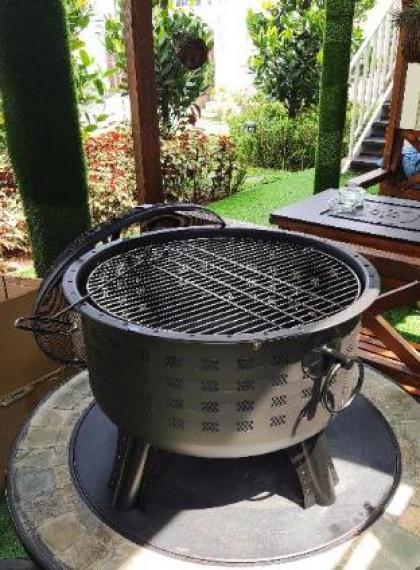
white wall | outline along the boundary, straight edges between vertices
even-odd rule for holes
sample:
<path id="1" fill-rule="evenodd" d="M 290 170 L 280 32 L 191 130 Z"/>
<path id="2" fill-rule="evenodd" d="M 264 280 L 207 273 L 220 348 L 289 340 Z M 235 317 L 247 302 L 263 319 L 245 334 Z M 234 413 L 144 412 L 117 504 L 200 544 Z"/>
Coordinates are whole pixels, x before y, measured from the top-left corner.
<path id="1" fill-rule="evenodd" d="M 246 19 L 248 8 L 258 9 L 261 7 L 263 0 L 201 0 L 201 5 L 195 8 L 195 12 L 207 23 L 214 33 L 215 82 L 216 88 L 231 93 L 252 89 L 253 81 L 248 69 L 248 62 L 252 52 L 252 43 L 247 30 Z"/>

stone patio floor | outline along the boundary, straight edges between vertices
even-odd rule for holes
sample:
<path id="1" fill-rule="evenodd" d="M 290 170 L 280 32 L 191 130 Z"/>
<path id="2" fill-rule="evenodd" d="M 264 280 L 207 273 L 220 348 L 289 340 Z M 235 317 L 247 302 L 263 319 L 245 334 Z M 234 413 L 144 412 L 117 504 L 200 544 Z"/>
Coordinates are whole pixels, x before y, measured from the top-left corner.
<path id="1" fill-rule="evenodd" d="M 68 449 L 74 426 L 83 410 L 92 402 L 87 373 L 81 373 L 55 392 L 39 406 L 17 443 L 11 490 L 23 537 L 47 568 L 83 570 L 153 570 L 159 569 L 184 570 L 203 570 L 205 565 L 165 556 L 148 548 L 136 545 L 119 535 L 106 525 L 91 511 L 80 497 L 73 484 L 68 467 Z M 418 436 L 420 424 L 420 407 L 416 401 L 387 379 L 372 369 L 368 369 L 363 392 L 381 411 L 394 430 L 400 445 L 403 467 L 400 485 L 382 517 L 360 536 L 328 551 L 293 562 L 252 567 L 261 569 L 272 568 L 278 570 L 338 569 L 343 570 L 415 570 L 420 568 L 420 440 Z M 235 565 L 236 569 L 247 568 L 251 566 Z M 214 569 L 226 567 L 211 565 Z"/>

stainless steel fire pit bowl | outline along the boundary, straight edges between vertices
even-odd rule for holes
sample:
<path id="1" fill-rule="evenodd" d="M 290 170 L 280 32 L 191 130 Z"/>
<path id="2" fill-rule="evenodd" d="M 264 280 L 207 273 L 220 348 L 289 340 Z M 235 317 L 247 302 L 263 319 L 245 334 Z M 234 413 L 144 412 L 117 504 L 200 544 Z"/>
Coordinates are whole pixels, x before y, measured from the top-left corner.
<path id="1" fill-rule="evenodd" d="M 376 270 L 366 259 L 322 240 L 285 232 L 240 227 L 216 228 L 203 227 L 160 231 L 103 246 L 82 256 L 70 265 L 63 279 L 63 289 L 67 300 L 81 314 L 92 390 L 102 410 L 125 433 L 150 444 L 170 451 L 205 457 L 236 457 L 262 454 L 294 445 L 324 430 L 333 415 L 348 405 L 361 387 L 364 368 L 356 356 L 360 316 L 375 300 L 379 292 L 379 280 Z"/>

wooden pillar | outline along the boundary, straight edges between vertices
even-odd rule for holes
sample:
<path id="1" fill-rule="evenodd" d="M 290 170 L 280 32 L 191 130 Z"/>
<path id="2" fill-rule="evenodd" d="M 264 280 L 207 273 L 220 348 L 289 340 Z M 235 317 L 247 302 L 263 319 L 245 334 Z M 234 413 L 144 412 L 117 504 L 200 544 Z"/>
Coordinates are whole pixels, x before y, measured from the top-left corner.
<path id="1" fill-rule="evenodd" d="M 136 168 L 137 190 L 137 198 L 139 203 L 155 203 L 163 201 L 162 179 L 161 174 L 159 129 L 153 41 L 152 6 L 151 0 L 126 0 L 125 13 L 125 31 L 127 59 L 128 82 L 132 116 L 132 125 Z"/>
<path id="2" fill-rule="evenodd" d="M 400 128 L 400 123 L 406 83 L 408 65 L 403 55 L 402 46 L 404 39 L 405 32 L 402 26 L 400 29 L 398 39 L 396 60 L 393 78 L 393 85 L 385 144 L 383 155 L 383 161 L 382 168 L 388 171 L 392 174 L 380 183 L 380 194 L 392 196 L 401 181 L 401 174 L 400 170 L 401 162 L 401 153 L 403 148 L 404 140 Z M 411 0 L 402 0 L 402 7 L 405 8 L 411 4 Z"/>

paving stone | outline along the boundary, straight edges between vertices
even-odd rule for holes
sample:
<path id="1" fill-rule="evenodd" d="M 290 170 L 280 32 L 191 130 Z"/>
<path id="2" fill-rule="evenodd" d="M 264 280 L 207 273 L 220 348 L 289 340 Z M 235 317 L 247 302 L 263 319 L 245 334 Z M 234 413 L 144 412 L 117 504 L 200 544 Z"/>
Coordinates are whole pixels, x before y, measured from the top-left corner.
<path id="1" fill-rule="evenodd" d="M 420 565 L 420 543 L 417 537 L 413 536 L 400 527 L 395 523 L 390 523 L 382 518 L 380 527 L 375 528 L 375 534 L 380 541 L 382 548 L 381 550 L 384 556 L 399 567 L 405 570 L 416 570 Z"/>
<path id="2" fill-rule="evenodd" d="M 70 411 L 74 409 L 76 403 L 74 394 L 72 390 L 66 390 L 59 394 L 54 403 L 54 408 L 60 410 L 70 410 Z"/>
<path id="3" fill-rule="evenodd" d="M 41 427 L 46 426 L 54 428 L 59 427 L 66 425 L 71 425 L 75 420 L 77 414 L 73 414 L 68 410 L 64 410 L 51 408 L 47 406 L 43 405 L 39 410 L 33 417 L 31 421 L 31 426 L 37 426 Z"/>
<path id="4" fill-rule="evenodd" d="M 54 448 L 49 447 L 45 449 L 40 448 L 32 449 L 27 450 L 27 452 L 17 459 L 15 463 L 16 468 L 20 470 L 25 469 L 29 469 L 34 470 L 38 469 L 41 464 L 44 468 L 48 468 L 55 464 L 54 461 L 56 458 L 54 452 Z"/>
<path id="5" fill-rule="evenodd" d="M 55 477 L 52 469 L 43 470 L 41 471 L 23 469 L 21 470 L 17 470 L 15 476 L 17 480 L 17 487 L 19 495 L 22 498 L 29 499 L 38 496 L 48 496 L 54 493 L 54 487 Z"/>
<path id="6" fill-rule="evenodd" d="M 392 561 L 386 558 L 382 553 L 377 553 L 374 560 L 369 563 L 368 570 L 401 570 L 401 567 L 396 564 Z M 345 570 L 345 567 L 342 569 Z M 409 569 L 404 569 L 407 570 Z"/>
<path id="7" fill-rule="evenodd" d="M 38 532 L 40 536 L 50 547 L 53 551 L 59 553 L 59 554 L 68 549 L 77 542 L 80 537 L 80 525 L 77 516 L 73 513 L 67 513 L 59 516 L 51 518 L 45 523 L 39 527 Z"/>
<path id="8" fill-rule="evenodd" d="M 86 569 L 94 563 L 102 564 L 109 556 L 112 551 L 110 546 L 95 539 L 97 538 L 86 535 L 81 535 L 79 531 L 78 535 L 73 543 L 68 549 L 61 553 L 61 559 L 70 569 L 79 570 Z"/>
<path id="9" fill-rule="evenodd" d="M 59 432 L 59 430 L 53 428 L 41 427 L 34 426 L 34 427 L 30 429 L 24 443 L 21 447 L 30 448 L 35 448 L 39 447 L 43 448 L 55 445 Z"/>
<path id="10" fill-rule="evenodd" d="M 413 506 L 409 506 L 405 511 L 398 521 L 399 526 L 410 533 L 420 538 L 420 508 Z"/>
<path id="11" fill-rule="evenodd" d="M 420 488 L 416 488 L 416 490 L 412 499 L 412 504 L 418 507 L 420 507 Z"/>
<path id="12" fill-rule="evenodd" d="M 71 385 L 69 389 L 73 395 L 77 396 L 84 395 L 91 395 L 90 385 L 89 384 L 88 375 L 86 372 L 82 372 L 74 377 L 71 381 Z"/>
<path id="13" fill-rule="evenodd" d="M 25 500 L 24 509 L 25 516 L 29 520 L 32 527 L 36 529 L 50 519 L 75 510 L 80 501 L 79 497 L 75 494 L 66 494 L 60 495 L 56 493 L 49 496 L 39 497 L 32 501 Z"/>
<path id="14" fill-rule="evenodd" d="M 142 550 L 144 552 L 144 548 L 127 542 L 123 550 L 119 550 L 113 551 L 113 553 L 99 565 L 96 563 L 87 569 L 89 570 L 140 570 L 140 565 L 138 559 Z M 162 568 L 171 568 L 162 562 Z M 158 570 L 160 565 L 156 563 L 156 570 Z M 192 564 L 188 563 L 190 568 L 194 568 Z M 171 559 L 166 558 L 166 562 Z"/>
<path id="15" fill-rule="evenodd" d="M 55 484 L 57 490 L 62 490 L 71 483 L 71 477 L 69 472 L 68 465 L 64 464 L 59 465 L 55 466 L 55 475 L 56 479 Z"/>

